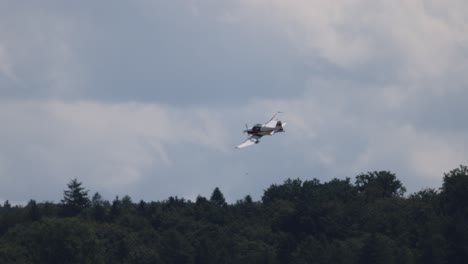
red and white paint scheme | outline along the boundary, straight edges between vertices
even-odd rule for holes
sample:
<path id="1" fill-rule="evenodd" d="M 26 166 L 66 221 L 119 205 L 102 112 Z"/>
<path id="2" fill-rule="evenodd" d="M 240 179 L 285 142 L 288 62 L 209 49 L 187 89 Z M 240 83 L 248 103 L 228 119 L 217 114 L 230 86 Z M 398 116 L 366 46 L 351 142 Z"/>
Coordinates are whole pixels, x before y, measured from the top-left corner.
<path id="1" fill-rule="evenodd" d="M 241 144 L 235 148 L 242 148 L 256 144 L 260 142 L 259 139 L 263 136 L 276 134 L 274 133 L 284 132 L 284 127 L 288 122 L 283 122 L 275 118 L 277 114 L 282 113 L 277 111 L 269 121 L 264 124 L 257 124 L 249 128 L 246 124 L 246 130 L 243 131 L 249 135 L 247 139 Z"/>

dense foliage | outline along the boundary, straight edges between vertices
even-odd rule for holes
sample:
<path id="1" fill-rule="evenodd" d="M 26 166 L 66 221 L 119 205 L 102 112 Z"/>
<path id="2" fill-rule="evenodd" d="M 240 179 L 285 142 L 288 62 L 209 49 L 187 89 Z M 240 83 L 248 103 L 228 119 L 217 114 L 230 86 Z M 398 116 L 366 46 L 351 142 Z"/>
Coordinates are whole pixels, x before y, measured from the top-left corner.
<path id="1" fill-rule="evenodd" d="M 249 195 L 233 204 L 228 204 L 220 190 L 216 187 L 209 199 L 199 196 L 194 202 L 173 196 L 161 202 L 133 202 L 129 196 L 117 197 L 111 202 L 104 200 L 97 192 L 90 198 L 83 185 L 74 178 L 64 192 L 64 199 L 58 204 L 49 202 L 37 203 L 32 199 L 26 206 L 11 206 L 7 201 L 0 208 L 0 263 L 468 263 L 468 167 L 462 166 L 445 174 L 440 190 L 426 189 L 404 197 L 405 188 L 392 172 L 381 171 L 358 175 L 353 184 L 350 178 L 333 180 L 323 183 L 315 179 L 306 181 L 289 179 L 279 185 L 272 185 L 264 191 L 261 201 L 253 201 Z"/>

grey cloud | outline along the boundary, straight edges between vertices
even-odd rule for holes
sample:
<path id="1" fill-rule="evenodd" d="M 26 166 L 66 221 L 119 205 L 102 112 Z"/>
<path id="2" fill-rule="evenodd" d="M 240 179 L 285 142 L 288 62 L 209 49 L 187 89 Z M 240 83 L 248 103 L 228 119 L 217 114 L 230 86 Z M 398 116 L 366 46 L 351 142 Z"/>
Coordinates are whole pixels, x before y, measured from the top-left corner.
<path id="1" fill-rule="evenodd" d="M 0 153 L 2 160 L 2 195 L 18 200 L 30 195 L 44 199 L 57 199 L 60 194 L 43 191 L 60 183 L 65 184 L 69 179 L 77 177 L 86 182 L 95 189 L 122 191 L 129 186 L 134 185 L 153 172 L 157 172 L 162 168 L 178 166 L 178 155 L 168 153 L 169 146 L 183 144 L 199 144 L 215 152 L 223 151 L 226 143 L 223 134 L 209 134 L 203 129 L 211 127 L 221 131 L 214 115 L 205 117 L 205 112 L 194 109 L 188 113 L 165 106 L 132 104 L 103 105 L 90 102 L 64 103 L 51 101 L 43 102 L 22 102 L 4 103 L 1 107 L 0 123 L 9 125 L 0 131 L 2 146 Z M 30 184 L 42 181 L 41 185 Z"/>
<path id="2" fill-rule="evenodd" d="M 81 4 L 52 4 L 46 1 L 46 6 L 36 5 L 27 8 L 15 3 L 17 16 L 4 16 L 1 29 L 7 37 L 6 47 L 13 60 L 13 69 L 22 81 L 15 85 L 4 83 L 15 88 L 2 90 L 2 97 L 24 98 L 53 97 L 67 100 L 86 99 L 117 102 L 131 100 L 164 102 L 174 104 L 200 104 L 244 102 L 248 98 L 267 94 L 273 97 L 299 95 L 305 81 L 301 74 L 306 70 L 296 63 L 300 58 L 288 44 L 271 33 L 251 25 L 224 22 L 219 17 L 228 11 L 227 6 L 194 4 L 202 14 L 195 13 L 189 6 L 174 2 L 140 2 L 136 3 L 118 2 L 111 5 L 100 3 L 91 5 Z M 16 28 L 8 27 L 9 22 L 15 24 Z M 27 56 L 20 59 L 22 53 Z"/>
<path id="3" fill-rule="evenodd" d="M 199 194 L 207 196 L 217 185 L 232 202 L 249 193 L 260 199 L 262 189 L 291 177 L 330 179 L 334 177 L 352 177 L 361 172 L 384 169 L 394 171 L 410 191 L 439 186 L 443 171 L 447 171 L 468 159 L 465 114 L 467 55 L 466 3 L 460 2 L 434 1 L 430 3 L 364 1 L 358 4 L 347 1 L 254 1 L 223 2 L 213 1 L 175 2 L 149 1 L 118 2 L 112 3 L 45 1 L 29 5 L 14 1 L 0 7 L 0 123 L 4 124 L 0 133 L 0 167 L 2 195 L 11 200 L 57 199 L 70 177 L 79 177 L 90 190 L 102 192 L 110 200 L 115 195 L 129 194 L 135 199 L 163 199 L 170 195 L 194 198 Z M 282 110 L 289 125 L 285 134 L 263 138 L 261 144 L 244 151 L 235 151 L 233 147 L 244 139 L 243 125 L 266 121 L 276 110 Z"/>

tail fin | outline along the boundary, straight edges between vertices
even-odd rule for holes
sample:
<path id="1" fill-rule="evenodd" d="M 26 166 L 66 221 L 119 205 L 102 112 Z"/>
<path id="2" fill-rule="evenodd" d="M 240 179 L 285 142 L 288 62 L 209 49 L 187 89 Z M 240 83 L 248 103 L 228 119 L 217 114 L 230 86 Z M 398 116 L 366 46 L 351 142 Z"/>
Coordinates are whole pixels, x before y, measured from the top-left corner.
<path id="1" fill-rule="evenodd" d="M 287 123 L 286 122 L 282 123 L 282 122 L 278 120 L 276 124 L 276 128 L 275 131 L 278 132 L 284 132 L 283 126 Z"/>

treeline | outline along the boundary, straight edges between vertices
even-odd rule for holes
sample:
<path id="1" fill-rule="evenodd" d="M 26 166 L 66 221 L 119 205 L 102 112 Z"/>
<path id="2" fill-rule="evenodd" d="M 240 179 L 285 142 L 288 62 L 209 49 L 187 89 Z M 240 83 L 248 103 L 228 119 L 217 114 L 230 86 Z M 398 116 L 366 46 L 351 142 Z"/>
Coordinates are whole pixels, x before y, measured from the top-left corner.
<path id="1" fill-rule="evenodd" d="M 103 200 L 99 193 L 92 195 L 75 179 L 69 183 L 60 203 L 38 203 L 32 200 L 26 206 L 11 206 L 7 201 L 0 208 L 0 263 L 468 263 L 468 167 L 462 166 L 444 174 L 441 189 L 427 189 L 405 196 L 405 188 L 392 172 L 384 171 L 371 172 L 342 180 L 336 179 L 322 183 L 317 180 L 288 179 L 282 184 L 274 184 L 264 191 L 261 201 L 253 201 L 249 195 L 233 204 L 227 204 L 221 191 L 216 187 L 209 198 L 198 196 L 195 202 L 174 196 L 159 202 L 132 201 L 130 196 L 117 197 L 112 201 Z"/>

